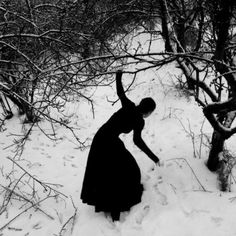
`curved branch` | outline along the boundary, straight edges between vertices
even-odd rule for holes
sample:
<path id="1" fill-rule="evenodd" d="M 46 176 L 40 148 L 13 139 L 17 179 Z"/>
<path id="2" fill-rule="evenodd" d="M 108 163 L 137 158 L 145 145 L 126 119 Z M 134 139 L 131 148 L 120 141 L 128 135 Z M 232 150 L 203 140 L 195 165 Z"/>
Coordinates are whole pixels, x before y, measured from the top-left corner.
<path id="1" fill-rule="evenodd" d="M 21 62 L 9 60 L 1 60 L 0 58 L 0 63 L 13 64 L 17 65 L 21 65 L 24 63 Z"/>
<path id="2" fill-rule="evenodd" d="M 236 133 L 236 127 L 232 128 L 227 128 L 217 121 L 216 117 L 211 113 L 206 113 L 204 112 L 205 115 L 208 120 L 214 129 L 223 135 L 227 139 L 232 136 L 232 135 Z"/>
<path id="3" fill-rule="evenodd" d="M 146 15 L 150 15 L 150 13 L 145 11 L 139 10 L 137 10 L 133 9 L 135 10 L 129 9 L 131 10 L 125 10 L 116 12 L 112 15 L 111 15 L 108 17 L 95 28 L 94 32 L 98 32 L 96 31 L 100 29 L 98 28 L 100 28 L 110 20 L 113 18 L 123 14 L 133 14 L 131 13 Z"/>
<path id="4" fill-rule="evenodd" d="M 204 109 L 205 112 L 209 113 L 209 112 L 213 114 L 216 114 L 224 112 L 230 112 L 236 110 L 236 99 L 234 98 L 230 98 L 229 100 L 222 102 L 217 102 L 207 105 Z"/>
<path id="5" fill-rule="evenodd" d="M 195 79 L 194 79 L 190 70 L 186 64 L 184 62 L 179 59 L 178 58 L 178 62 L 185 75 L 186 76 L 196 85 L 203 89 L 206 93 L 212 100 L 213 102 L 217 102 L 218 100 L 217 96 L 210 88 L 207 84 L 202 81 L 198 81 Z"/>
<path id="6" fill-rule="evenodd" d="M 57 5 L 51 4 L 39 4 L 33 7 L 34 10 L 39 8 L 48 7 L 55 8 L 61 10 L 63 10 L 63 8 Z"/>
<path id="7" fill-rule="evenodd" d="M 97 56 L 91 57 L 73 62 L 60 65 L 59 67 L 46 70 L 45 69 L 45 73 L 53 71 L 62 69 L 62 68 L 70 66 L 75 66 L 84 63 L 92 61 L 109 59 L 113 58 L 116 60 L 128 58 L 141 57 L 150 57 L 148 58 L 155 56 L 169 56 L 183 58 L 188 58 L 197 59 L 204 62 L 208 63 L 213 64 L 213 61 L 202 57 L 187 53 L 181 53 L 161 52 L 156 52 L 154 53 L 140 53 L 132 54 L 126 53 L 118 55 L 112 54 L 106 54 L 101 56 Z M 162 60 L 167 60 L 166 58 Z M 172 62 L 172 61 L 173 60 L 169 61 Z"/>
<path id="8" fill-rule="evenodd" d="M 236 110 L 236 99 L 229 99 L 228 101 L 222 102 L 213 103 L 203 108 L 203 112 L 205 116 L 208 120 L 214 129 L 220 133 L 227 138 L 228 138 L 234 134 L 235 132 L 236 134 L 236 127 L 232 128 L 229 128 L 225 126 L 219 122 L 214 114 L 218 114 L 228 112 L 232 112 Z"/>

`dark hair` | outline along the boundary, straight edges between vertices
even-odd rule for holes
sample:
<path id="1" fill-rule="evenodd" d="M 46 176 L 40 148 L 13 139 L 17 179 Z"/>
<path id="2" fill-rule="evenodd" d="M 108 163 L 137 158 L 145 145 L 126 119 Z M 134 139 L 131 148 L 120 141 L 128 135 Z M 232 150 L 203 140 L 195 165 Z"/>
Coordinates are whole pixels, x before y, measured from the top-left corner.
<path id="1" fill-rule="evenodd" d="M 147 98 L 142 99 L 139 105 L 138 106 L 140 110 L 140 112 L 144 114 L 154 111 L 156 107 L 156 103 L 155 102 L 151 97 L 147 97 Z"/>

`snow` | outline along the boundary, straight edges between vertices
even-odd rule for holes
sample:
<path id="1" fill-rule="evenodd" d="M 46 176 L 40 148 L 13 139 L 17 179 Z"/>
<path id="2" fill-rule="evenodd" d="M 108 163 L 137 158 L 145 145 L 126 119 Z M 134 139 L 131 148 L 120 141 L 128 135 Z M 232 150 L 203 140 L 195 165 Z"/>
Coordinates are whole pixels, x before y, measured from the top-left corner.
<path id="1" fill-rule="evenodd" d="M 236 235 L 235 213 L 236 209 L 236 196 L 233 182 L 232 192 L 219 192 L 217 176 L 206 168 L 205 164 L 209 150 L 207 141 L 204 135 L 211 136 L 212 129 L 204 119 L 201 109 L 192 98 L 187 96 L 174 87 L 172 82 L 173 76 L 179 72 L 172 64 L 159 70 L 149 70 L 139 73 L 134 89 L 127 94 L 137 104 L 144 96 L 152 96 L 157 103 L 157 110 L 147 119 L 143 135 L 143 139 L 162 161 L 162 167 L 155 167 L 148 157 L 137 148 L 132 141 L 132 133 L 122 136 L 126 146 L 134 156 L 140 167 L 142 174 L 142 182 L 145 188 L 141 203 L 136 205 L 127 213 L 122 214 L 122 221 L 113 223 L 101 213 L 95 213 L 93 207 L 82 203 L 80 199 L 80 195 L 89 147 L 83 150 L 79 149 L 75 139 L 69 130 L 59 125 L 55 126 L 59 140 L 55 141 L 49 139 L 35 126 L 31 135 L 25 146 L 21 159 L 15 161 L 39 181 L 53 184 L 52 187 L 64 195 L 48 198 L 39 205 L 41 211 L 31 207 L 28 211 L 22 212 L 31 205 L 19 200 L 11 199 L 5 212 L 0 215 L 0 229 L 4 226 L 18 214 L 24 212 L 0 232 L 0 236 L 53 236 L 57 235 L 90 236 L 195 236 L 231 236 Z M 95 91 L 95 119 L 92 114 L 90 104 L 84 101 L 69 104 L 66 108 L 67 115 L 72 115 L 72 125 L 77 128 L 76 133 L 82 140 L 87 139 L 91 140 L 96 131 L 120 106 L 119 102 L 113 106 L 106 100 L 117 100 L 114 87 L 101 87 Z M 6 130 L 0 133 L 0 142 L 1 146 L 0 155 L 0 184 L 6 187 L 12 181 L 21 177 L 23 173 L 21 169 L 6 157 L 14 158 L 14 147 L 8 148 L 16 137 L 12 134 L 23 134 L 22 123 L 23 117 L 15 116 L 6 123 Z M 16 192 L 24 194 L 30 193 L 33 182 L 28 181 L 28 186 L 24 184 L 29 176 L 22 176 L 22 189 L 15 188 Z M 39 183 L 34 183 L 37 199 L 41 200 L 48 195 Z M 52 132 L 50 125 L 45 121 L 41 121 L 39 126 L 49 133 Z M 235 137 L 231 137 L 228 146 L 234 152 Z M 1 187 L 0 203 L 4 202 L 5 196 Z M 130 75 L 125 75 L 127 84 Z M 6 175 L 14 168 L 12 175 Z M 25 125 L 26 130 L 30 125 Z"/>

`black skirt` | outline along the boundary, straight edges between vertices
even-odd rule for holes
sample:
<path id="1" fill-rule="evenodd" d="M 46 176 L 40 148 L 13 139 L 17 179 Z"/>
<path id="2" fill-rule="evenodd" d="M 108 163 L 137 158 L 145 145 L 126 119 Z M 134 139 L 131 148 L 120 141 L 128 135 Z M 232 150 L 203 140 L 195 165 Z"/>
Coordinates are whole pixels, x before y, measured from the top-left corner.
<path id="1" fill-rule="evenodd" d="M 141 183 L 141 175 L 140 170 L 133 156 L 125 147 L 123 143 L 118 136 L 112 136 L 108 130 L 101 128 L 94 137 L 90 150 L 87 162 L 81 195 L 81 198 L 84 203 L 95 206 L 95 211 L 97 212 L 101 211 L 108 212 L 118 212 L 127 211 L 134 205 L 140 202 L 142 197 L 143 187 Z"/>

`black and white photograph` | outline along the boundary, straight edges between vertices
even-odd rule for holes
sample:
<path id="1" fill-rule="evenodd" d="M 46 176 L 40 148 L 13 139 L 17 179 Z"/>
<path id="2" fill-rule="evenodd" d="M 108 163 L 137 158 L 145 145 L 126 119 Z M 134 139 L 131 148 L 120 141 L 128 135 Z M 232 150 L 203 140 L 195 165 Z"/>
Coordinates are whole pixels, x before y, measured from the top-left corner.
<path id="1" fill-rule="evenodd" d="M 236 0 L 230 0 L 72 0 L 0 0 L 0 236 L 211 236 L 236 236 L 236 231 L 236 30 Z"/>

